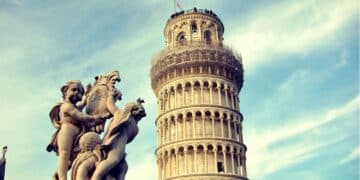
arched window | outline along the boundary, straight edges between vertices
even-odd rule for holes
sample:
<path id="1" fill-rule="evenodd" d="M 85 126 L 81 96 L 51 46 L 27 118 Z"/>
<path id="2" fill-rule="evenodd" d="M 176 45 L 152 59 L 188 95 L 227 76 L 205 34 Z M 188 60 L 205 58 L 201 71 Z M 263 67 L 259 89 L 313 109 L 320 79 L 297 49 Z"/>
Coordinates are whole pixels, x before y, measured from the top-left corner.
<path id="1" fill-rule="evenodd" d="M 180 32 L 177 36 L 177 37 L 176 39 L 178 43 L 180 43 L 180 45 L 185 45 L 186 40 L 185 33 L 184 32 Z"/>
<path id="2" fill-rule="evenodd" d="M 197 31 L 197 26 L 195 22 L 191 24 L 191 29 L 192 33 L 196 33 Z"/>
<path id="3" fill-rule="evenodd" d="M 208 30 L 207 29 L 204 33 L 204 39 L 206 44 L 211 44 L 211 32 Z"/>

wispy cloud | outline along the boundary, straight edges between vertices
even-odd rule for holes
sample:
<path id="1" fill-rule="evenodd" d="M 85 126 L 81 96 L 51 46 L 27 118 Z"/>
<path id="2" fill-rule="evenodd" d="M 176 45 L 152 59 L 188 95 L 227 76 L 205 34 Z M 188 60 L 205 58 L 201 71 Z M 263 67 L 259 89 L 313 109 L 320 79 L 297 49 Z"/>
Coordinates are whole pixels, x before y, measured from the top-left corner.
<path id="1" fill-rule="evenodd" d="M 332 0 L 325 3 L 311 0 L 302 1 L 281 3 L 276 3 L 269 7 L 261 11 L 254 11 L 250 20 L 244 24 L 244 22 L 237 22 L 240 28 L 231 31 L 225 40 L 232 46 L 242 53 L 245 67 L 248 73 L 253 73 L 257 67 L 266 64 L 272 64 L 277 63 L 277 58 L 270 57 L 278 57 L 285 54 L 295 54 L 301 56 L 315 49 L 331 43 L 335 45 L 341 40 L 336 32 L 353 19 L 357 17 L 358 9 L 358 2 L 354 1 L 346 1 Z M 267 61 L 271 58 L 271 63 Z"/>
<path id="2" fill-rule="evenodd" d="M 318 114 L 313 114 L 294 120 L 287 120 L 292 123 L 286 123 L 277 128 L 273 128 L 261 133 L 257 132 L 256 134 L 248 134 L 246 141 L 249 147 L 248 160 L 250 175 L 260 178 L 266 175 L 287 167 L 291 165 L 297 164 L 302 162 L 317 155 L 316 152 L 327 146 L 337 143 L 343 140 L 346 137 L 338 137 L 334 139 L 325 139 L 321 142 L 318 142 L 318 138 L 309 137 L 309 133 L 316 129 L 320 129 L 322 133 L 327 133 L 327 130 L 323 129 L 322 127 L 331 122 L 349 114 L 357 110 L 360 102 L 360 96 L 357 96 L 341 106 L 328 110 L 324 113 Z M 302 141 L 297 141 L 293 142 L 290 138 L 301 137 Z M 288 142 L 286 144 L 278 146 L 274 145 L 284 141 Z M 349 158 L 354 158 L 355 154 Z"/>
<path id="3" fill-rule="evenodd" d="M 353 150 L 352 148 L 352 151 L 338 163 L 343 164 L 344 164 L 353 160 L 355 160 L 359 158 L 360 156 L 360 146 L 359 146 L 357 148 L 356 146 Z"/>
<path id="4" fill-rule="evenodd" d="M 290 138 L 294 136 L 300 135 L 307 131 L 309 131 L 313 129 L 321 126 L 332 121 L 336 120 L 340 117 L 353 112 L 358 109 L 360 102 L 360 96 L 357 96 L 343 105 L 326 111 L 326 113 L 317 115 L 313 114 L 309 116 L 302 117 L 298 119 L 294 120 L 290 120 L 291 123 L 285 124 L 281 127 L 274 130 L 270 130 L 264 133 L 262 137 L 256 145 L 258 147 L 265 147 L 282 140 Z M 254 137 L 249 137 L 248 142 L 258 142 L 252 138 Z"/>

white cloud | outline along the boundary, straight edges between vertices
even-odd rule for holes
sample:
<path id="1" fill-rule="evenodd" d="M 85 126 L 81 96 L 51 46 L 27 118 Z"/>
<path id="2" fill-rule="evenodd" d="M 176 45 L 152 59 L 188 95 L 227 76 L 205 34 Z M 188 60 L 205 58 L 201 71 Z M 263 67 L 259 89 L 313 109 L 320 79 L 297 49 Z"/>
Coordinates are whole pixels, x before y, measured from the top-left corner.
<path id="1" fill-rule="evenodd" d="M 351 153 L 350 153 L 340 161 L 340 164 L 344 164 L 351 161 L 359 158 L 360 156 L 360 146 L 357 147 L 353 149 L 352 149 Z"/>
<path id="2" fill-rule="evenodd" d="M 274 6 L 268 8 L 264 11 L 254 11 L 250 21 L 244 24 L 244 22 L 235 22 L 239 24 L 239 29 L 232 29 L 229 35 L 225 38 L 229 43 L 233 47 L 240 51 L 244 59 L 243 62 L 248 73 L 253 73 L 256 68 L 265 64 L 272 64 L 277 63 L 275 58 L 271 58 L 276 56 L 290 53 L 294 53 L 301 56 L 305 54 L 310 50 L 313 50 L 320 45 L 338 44 L 341 39 L 336 39 L 336 32 L 349 22 L 352 18 L 357 17 L 358 5 L 356 1 L 343 1 L 335 0 L 323 2 L 319 2 L 310 0 L 287 3 L 274 3 Z M 271 59 L 271 62 L 267 61 Z"/>
<path id="3" fill-rule="evenodd" d="M 280 127 L 270 129 L 261 133 L 257 132 L 252 134 L 246 134 L 248 135 L 245 140 L 249 148 L 248 155 L 249 176 L 257 179 L 284 168 L 294 164 L 300 163 L 318 154 L 316 152 L 329 145 L 337 143 L 344 139 L 344 137 L 330 138 L 318 143 L 318 139 L 308 135 L 307 133 L 315 129 L 320 129 L 320 133 L 324 134 L 328 133 L 326 129 L 321 129 L 324 125 L 353 112 L 358 109 L 360 101 L 360 96 L 357 96 L 343 105 L 329 110 L 322 114 L 313 114 L 294 120 L 288 121 L 292 123 L 285 124 Z M 272 147 L 277 143 L 282 141 L 286 141 L 286 144 L 278 147 Z M 300 137 L 304 140 L 294 142 L 289 139 L 295 137 Z M 353 158 L 354 155 L 348 158 Z"/>
<path id="4" fill-rule="evenodd" d="M 305 132 L 313 129 L 335 120 L 358 109 L 360 101 L 360 97 L 359 95 L 345 104 L 339 107 L 332 109 L 328 110 L 325 114 L 315 115 L 308 116 L 300 118 L 296 120 L 292 120 L 293 123 L 286 124 L 279 128 L 275 130 L 270 130 L 264 133 L 264 135 L 257 144 L 258 147 L 265 147 L 281 140 L 290 138 L 294 136 L 300 135 Z M 249 142 L 253 141 L 252 137 L 249 137 Z"/>

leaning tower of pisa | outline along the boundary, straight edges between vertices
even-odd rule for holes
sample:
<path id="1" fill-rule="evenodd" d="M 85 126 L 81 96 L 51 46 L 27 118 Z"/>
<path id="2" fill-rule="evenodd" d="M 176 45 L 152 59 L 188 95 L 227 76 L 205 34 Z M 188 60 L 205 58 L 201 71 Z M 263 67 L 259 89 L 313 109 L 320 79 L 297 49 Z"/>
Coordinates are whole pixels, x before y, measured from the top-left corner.
<path id="1" fill-rule="evenodd" d="M 242 129 L 243 116 L 240 112 L 239 100 L 238 96 L 243 84 L 243 70 L 241 57 L 223 45 L 224 26 L 216 14 L 209 10 L 193 9 L 172 14 L 165 26 L 164 33 L 167 47 L 153 58 L 151 70 L 151 84 L 157 98 L 158 110 L 158 115 L 156 119 L 157 139 L 158 145 L 155 153 L 157 158 L 158 180 L 206 180 L 210 179 L 219 180 L 247 179 L 246 168 L 246 147 L 243 142 Z"/>

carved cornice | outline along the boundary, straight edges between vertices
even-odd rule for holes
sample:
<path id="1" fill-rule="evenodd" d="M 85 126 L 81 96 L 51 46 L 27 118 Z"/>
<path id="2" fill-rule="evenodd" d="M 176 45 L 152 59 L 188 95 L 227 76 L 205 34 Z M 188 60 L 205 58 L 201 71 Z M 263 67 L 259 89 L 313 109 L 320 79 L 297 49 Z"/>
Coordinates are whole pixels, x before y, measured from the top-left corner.
<path id="1" fill-rule="evenodd" d="M 241 120 L 240 118 L 241 123 L 243 120 L 243 116 L 241 112 L 237 109 L 232 109 L 225 106 L 215 105 L 207 104 L 205 105 L 194 105 L 182 106 L 166 111 L 165 112 L 158 115 L 155 121 L 155 124 L 157 124 L 157 121 L 164 116 L 168 116 L 174 114 L 178 114 L 182 113 L 184 114 L 192 110 L 194 111 L 198 111 L 201 109 L 205 109 L 207 108 L 212 109 L 208 111 L 226 111 L 231 112 L 240 116 Z"/>
<path id="2" fill-rule="evenodd" d="M 238 141 L 226 138 L 218 137 L 214 137 L 211 136 L 207 137 L 192 137 L 185 139 L 175 141 L 171 142 L 165 143 L 157 147 L 155 151 L 155 154 L 158 154 L 158 152 L 164 150 L 162 149 L 168 150 L 176 148 L 178 148 L 186 146 L 191 146 L 196 145 L 194 146 L 205 145 L 210 145 L 208 144 L 215 145 L 234 145 L 240 147 L 246 152 L 247 150 L 247 146 L 244 144 Z"/>
<path id="3" fill-rule="evenodd" d="M 202 66 L 203 67 L 211 67 L 221 69 L 226 68 L 227 70 L 232 72 L 233 76 L 232 78 L 226 77 L 228 80 L 236 82 L 239 91 L 241 89 L 243 81 L 243 69 L 241 61 L 241 57 L 234 55 L 232 51 L 221 47 L 216 46 L 192 47 L 191 46 L 186 48 L 172 49 L 166 49 L 164 50 L 152 60 L 151 75 L 152 84 L 152 88 L 156 91 L 158 89 L 159 85 L 177 76 L 177 77 L 192 74 L 201 74 L 196 71 L 183 73 L 180 70 L 186 67 L 192 67 L 194 68 Z M 202 74 L 213 74 L 213 72 L 208 72 L 206 69 L 202 71 Z M 179 71 L 180 73 L 175 73 L 175 71 Z M 168 77 L 168 75 L 172 75 L 172 77 Z M 220 74 L 219 76 L 224 76 Z"/>
<path id="4" fill-rule="evenodd" d="M 226 180 L 232 180 L 236 179 L 241 180 L 248 180 L 248 178 L 243 176 L 237 175 L 228 174 L 222 173 L 190 173 L 190 174 L 175 176 L 165 178 L 165 180 L 193 180 L 194 178 L 195 177 L 201 179 L 209 179 Z"/>

